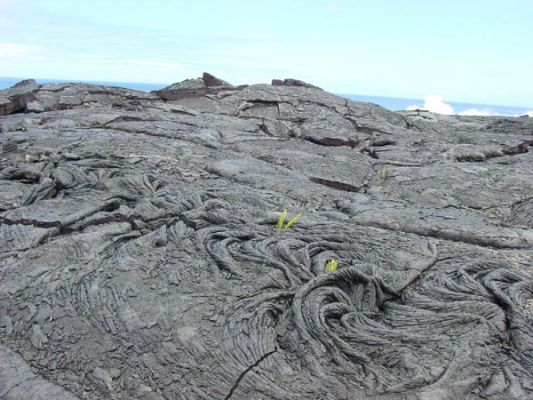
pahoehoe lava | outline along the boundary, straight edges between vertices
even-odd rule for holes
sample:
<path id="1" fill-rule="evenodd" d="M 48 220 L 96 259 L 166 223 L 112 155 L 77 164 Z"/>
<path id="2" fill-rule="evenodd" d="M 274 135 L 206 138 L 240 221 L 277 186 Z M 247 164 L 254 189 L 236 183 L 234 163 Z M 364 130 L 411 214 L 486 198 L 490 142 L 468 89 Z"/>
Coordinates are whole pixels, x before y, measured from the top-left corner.
<path id="1" fill-rule="evenodd" d="M 527 117 L 489 117 L 445 116 L 422 111 L 391 112 L 373 104 L 352 102 L 295 79 L 274 80 L 273 85 L 234 86 L 209 74 L 151 93 L 85 84 L 40 84 L 28 79 L 0 93 L 0 399 L 132 399 L 155 400 L 214 399 L 533 399 L 533 186 L 532 119 Z M 295 225 L 287 229 L 274 227 L 285 208 L 289 218 L 304 213 Z M 329 273 L 325 265 L 334 258 L 339 268 Z"/>

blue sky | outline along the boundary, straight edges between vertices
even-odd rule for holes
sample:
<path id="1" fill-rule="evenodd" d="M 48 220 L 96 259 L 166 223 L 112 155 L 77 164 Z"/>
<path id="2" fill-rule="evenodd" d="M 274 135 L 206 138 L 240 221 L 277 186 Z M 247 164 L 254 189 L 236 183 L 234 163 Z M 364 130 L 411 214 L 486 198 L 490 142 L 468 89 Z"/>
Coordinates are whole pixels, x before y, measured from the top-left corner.
<path id="1" fill-rule="evenodd" d="M 456 101 L 533 107 L 533 0 L 360 0 L 345 1 L 295 0 L 189 0 L 177 1 L 167 0 L 0 0 L 0 76 L 107 81 L 168 83 L 199 76 L 205 70 L 235 84 L 269 82 L 273 78 L 291 77 L 306 80 L 332 92 L 416 98 L 432 94 Z"/>

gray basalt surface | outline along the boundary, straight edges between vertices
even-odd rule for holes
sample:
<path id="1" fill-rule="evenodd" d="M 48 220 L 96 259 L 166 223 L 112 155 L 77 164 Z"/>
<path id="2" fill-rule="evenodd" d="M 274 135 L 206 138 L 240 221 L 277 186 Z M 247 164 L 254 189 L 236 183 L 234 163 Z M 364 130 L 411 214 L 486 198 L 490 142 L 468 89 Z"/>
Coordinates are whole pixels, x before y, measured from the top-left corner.
<path id="1" fill-rule="evenodd" d="M 533 399 L 533 151 L 533 119 L 526 118 L 444 116 L 422 111 L 394 113 L 372 104 L 353 102 L 293 79 L 266 84 L 235 87 L 208 74 L 150 94 L 126 89 L 82 84 L 39 85 L 28 80 L 0 94 L 0 399 L 169 399 Z M 290 229 L 274 228 L 283 209 L 288 209 L 288 220 L 302 211 L 303 215 Z M 331 259 L 339 261 L 337 271 L 327 273 L 326 266 Z"/>

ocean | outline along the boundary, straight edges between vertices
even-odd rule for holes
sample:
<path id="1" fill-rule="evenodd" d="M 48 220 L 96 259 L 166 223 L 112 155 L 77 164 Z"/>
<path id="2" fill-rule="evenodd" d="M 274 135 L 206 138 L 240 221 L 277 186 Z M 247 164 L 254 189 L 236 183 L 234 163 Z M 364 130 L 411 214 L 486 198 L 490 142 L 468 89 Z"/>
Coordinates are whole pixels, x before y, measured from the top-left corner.
<path id="1" fill-rule="evenodd" d="M 376 104 L 393 111 L 397 111 L 411 109 L 423 109 L 444 114 L 500 116 L 517 116 L 528 115 L 533 118 L 533 108 L 480 104 L 445 101 L 441 96 L 428 96 L 424 99 L 416 99 L 376 96 L 361 95 L 353 94 L 341 94 L 337 93 L 338 95 L 355 101 L 368 102 Z M 89 81 L 79 81 L 81 82 L 104 85 L 123 87 L 147 92 L 160 89 L 170 84 L 141 83 L 123 82 Z M 0 90 L 8 88 L 23 79 L 15 78 L 0 77 Z M 36 79 L 39 84 L 55 83 L 67 83 L 73 81 L 65 80 Z"/>
<path id="2" fill-rule="evenodd" d="M 61 80 L 57 79 L 53 80 L 49 79 L 35 79 L 39 84 L 62 83 L 79 82 L 102 85 L 111 86 L 115 86 L 127 88 L 142 91 L 149 92 L 153 90 L 157 90 L 167 86 L 170 84 L 137 83 L 127 82 L 94 81 L 83 81 Z M 0 90 L 10 87 L 23 79 L 21 78 L 0 77 Z"/>

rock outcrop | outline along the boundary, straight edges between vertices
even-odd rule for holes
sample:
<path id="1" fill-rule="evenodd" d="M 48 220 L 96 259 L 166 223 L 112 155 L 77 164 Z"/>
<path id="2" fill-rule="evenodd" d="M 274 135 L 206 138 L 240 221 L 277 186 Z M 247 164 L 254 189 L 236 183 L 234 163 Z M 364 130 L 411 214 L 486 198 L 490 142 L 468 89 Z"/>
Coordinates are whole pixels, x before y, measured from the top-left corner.
<path id="1" fill-rule="evenodd" d="M 243 87 L 236 88 L 231 84 L 216 77 L 208 73 L 204 73 L 202 78 L 190 79 L 174 84 L 160 90 L 153 92 L 164 100 L 176 100 L 188 97 L 197 97 L 209 94 L 215 94 L 221 91 L 234 90 L 242 89 Z"/>
<path id="2" fill-rule="evenodd" d="M 316 89 L 320 89 L 320 88 L 311 84 L 304 82 L 305 81 L 289 78 L 283 80 L 277 79 L 273 79 L 271 83 L 274 86 L 294 86 L 312 88 Z"/>
<path id="3" fill-rule="evenodd" d="M 373 104 L 353 102 L 294 80 L 236 87 L 206 73 L 201 79 L 189 80 L 149 94 L 126 89 L 83 84 L 37 85 L 33 80 L 0 92 L 0 363 L 0 398 L 5 399 L 395 399 L 524 399 L 533 397 L 533 152 L 529 151 L 533 133 L 532 118 L 444 116 L 421 111 L 394 113 Z M 304 213 L 291 228 L 275 228 L 283 209 L 288 209 L 287 220 Z M 325 265 L 336 259 L 338 268 L 329 273 Z"/>
<path id="4" fill-rule="evenodd" d="M 25 80 L 18 83 L 11 88 L 0 91 L 0 116 L 7 115 L 19 112 L 23 112 L 27 110 L 27 105 L 33 98 L 34 93 L 38 90 L 39 87 L 35 80 Z"/>

